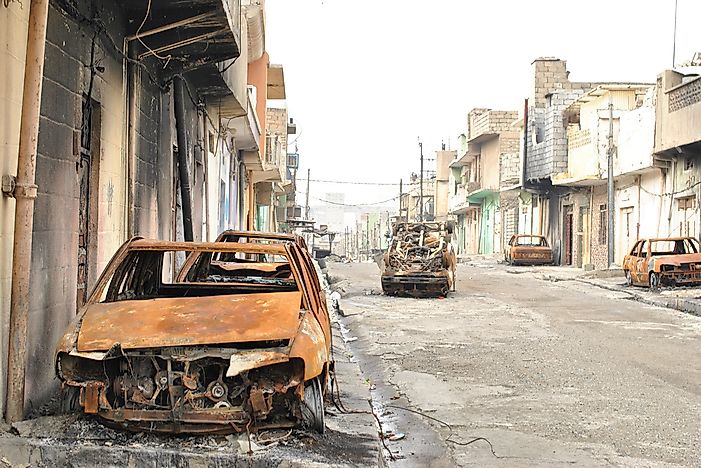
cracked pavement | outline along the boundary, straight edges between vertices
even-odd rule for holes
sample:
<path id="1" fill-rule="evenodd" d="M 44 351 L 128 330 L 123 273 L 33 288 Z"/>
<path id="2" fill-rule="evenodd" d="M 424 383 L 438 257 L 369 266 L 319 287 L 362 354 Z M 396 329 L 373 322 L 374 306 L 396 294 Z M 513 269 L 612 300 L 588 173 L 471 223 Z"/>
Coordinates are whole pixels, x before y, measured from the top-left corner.
<path id="1" fill-rule="evenodd" d="M 375 264 L 328 264 L 332 281 L 342 280 L 347 295 L 342 301 L 346 339 L 365 376 L 374 384 L 373 399 L 385 432 L 404 434 L 404 439 L 386 442 L 392 454 L 385 453 L 389 466 L 581 466 L 695 466 L 701 458 L 701 318 L 629 300 L 629 294 L 576 281 L 560 281 L 575 278 L 574 270 L 514 268 L 487 262 L 459 265 L 457 292 L 444 299 L 414 299 L 379 296 L 379 270 Z M 491 441 L 496 457 L 483 439 L 462 446 L 477 436 Z"/>

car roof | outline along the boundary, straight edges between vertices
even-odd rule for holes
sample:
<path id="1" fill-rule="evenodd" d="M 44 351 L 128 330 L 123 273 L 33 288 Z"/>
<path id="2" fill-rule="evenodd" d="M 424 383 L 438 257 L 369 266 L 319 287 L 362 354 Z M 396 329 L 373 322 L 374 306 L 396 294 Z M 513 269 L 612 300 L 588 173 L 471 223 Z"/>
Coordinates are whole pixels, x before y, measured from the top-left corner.
<path id="1" fill-rule="evenodd" d="M 245 237 L 254 238 L 266 238 L 270 239 L 291 240 L 296 240 L 299 236 L 295 234 L 287 233 L 270 232 L 252 231 L 226 230 L 218 235 L 217 239 L 218 241 L 227 236 Z"/>
<path id="2" fill-rule="evenodd" d="M 530 234 L 515 234 L 514 237 L 531 237 L 544 238 L 546 237 L 542 235 Z"/>
<path id="3" fill-rule="evenodd" d="M 681 240 L 692 239 L 696 240 L 694 237 L 690 236 L 685 236 L 681 237 L 669 237 L 649 238 L 641 239 L 639 240 L 658 241 L 672 241 Z"/>
<path id="4" fill-rule="evenodd" d="M 231 242 L 190 242 L 168 241 L 148 239 L 134 239 L 129 244 L 128 249 L 131 251 L 141 250 L 150 251 L 169 251 L 173 250 L 199 252 L 230 252 L 263 253 L 286 255 L 286 247 L 291 247 L 294 243 L 287 246 L 282 244 L 233 243 Z"/>

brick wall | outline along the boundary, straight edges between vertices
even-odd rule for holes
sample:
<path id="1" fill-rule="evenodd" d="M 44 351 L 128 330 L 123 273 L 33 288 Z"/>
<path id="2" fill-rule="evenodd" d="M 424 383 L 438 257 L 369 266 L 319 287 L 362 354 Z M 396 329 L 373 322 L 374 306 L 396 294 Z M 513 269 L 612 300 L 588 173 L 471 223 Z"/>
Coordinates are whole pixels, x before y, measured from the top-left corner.
<path id="1" fill-rule="evenodd" d="M 27 398 L 36 410 L 57 391 L 53 370 L 54 346 L 76 313 L 79 253 L 80 173 L 80 137 L 83 124 L 83 98 L 88 92 L 90 80 L 90 55 L 93 33 L 88 24 L 80 24 L 52 5 L 49 10 L 36 172 L 38 195 L 35 202 L 30 291 L 30 309 L 28 339 Z M 89 250 L 97 253 L 88 261 L 88 278 L 95 278 L 125 238 L 125 213 L 126 175 L 124 167 L 123 133 L 126 125 L 122 58 L 99 36 L 96 42 L 97 65 L 105 68 L 94 75 L 91 96 L 94 107 L 91 165 L 97 168 L 97 177 L 90 176 L 90 221 L 93 240 L 88 241 Z M 138 81 L 134 215 L 136 232 L 151 237 L 168 238 L 172 226 L 173 158 L 170 130 L 170 94 L 163 92 L 144 71 Z M 118 3 L 96 0 L 98 10 L 110 35 L 119 45 L 123 42 L 125 21 Z M 195 145 L 196 125 L 194 104 L 188 103 L 190 147 Z M 193 188 L 193 197 L 202 196 Z"/>
<path id="2" fill-rule="evenodd" d="M 489 109 L 478 108 L 470 111 L 468 115 L 468 140 L 472 139 L 484 134 L 499 134 L 512 131 L 511 124 L 518 119 L 518 111 L 496 111 Z"/>
<path id="3" fill-rule="evenodd" d="M 569 73 L 566 69 L 566 61 L 550 58 L 540 58 L 533 61 L 533 88 L 529 104 L 528 141 L 528 154 L 526 172 L 526 177 L 530 180 L 550 178 L 555 174 L 567 172 L 567 138 L 566 127 L 563 117 L 563 110 L 582 95 L 592 89 L 593 85 L 589 83 L 574 83 L 569 81 L 568 77 Z"/>
<path id="4" fill-rule="evenodd" d="M 266 134 L 272 137 L 277 137 L 278 141 L 278 146 L 277 146 L 279 153 L 276 158 L 275 164 L 280 164 L 285 165 L 284 157 L 286 159 L 287 147 L 287 136 L 288 113 L 287 109 L 281 108 L 267 108 L 266 113 Z"/>
<path id="5" fill-rule="evenodd" d="M 518 133 L 512 132 L 507 133 L 501 133 L 500 138 L 500 187 L 507 187 L 515 185 L 519 183 L 521 178 L 521 173 L 520 156 L 519 152 L 520 148 L 520 137 Z"/>
<path id="6" fill-rule="evenodd" d="M 592 262 L 595 269 L 602 269 L 607 268 L 608 258 L 608 253 L 606 239 L 607 221 L 601 222 L 601 205 L 607 206 L 607 194 L 606 185 L 594 187 L 591 211 L 592 219 L 591 250 Z M 603 217 L 607 217 L 607 212 L 605 212 Z M 602 236 L 602 230 L 604 231 Z"/>

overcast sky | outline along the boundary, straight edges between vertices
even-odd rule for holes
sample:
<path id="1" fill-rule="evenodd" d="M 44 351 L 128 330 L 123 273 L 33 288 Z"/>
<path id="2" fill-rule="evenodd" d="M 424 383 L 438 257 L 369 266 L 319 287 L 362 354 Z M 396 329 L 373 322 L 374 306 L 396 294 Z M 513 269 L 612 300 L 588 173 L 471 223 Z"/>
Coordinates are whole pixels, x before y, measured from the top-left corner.
<path id="1" fill-rule="evenodd" d="M 288 110 L 297 123 L 301 174 L 310 166 L 313 179 L 392 182 L 419 170 L 417 136 L 422 139 L 426 156 L 439 149 L 442 139 L 454 149 L 457 135 L 465 131 L 467 111 L 475 107 L 517 111 L 529 93 L 532 59 L 542 56 L 553 56 L 567 60 L 572 81 L 621 81 L 654 82 L 658 73 L 671 66 L 675 0 L 479 0 L 267 0 L 266 46 L 272 62 L 284 64 Z M 691 59 L 695 51 L 701 51 L 701 0 L 678 0 L 677 64 Z M 320 184 L 311 183 L 311 202 L 329 192 L 346 192 L 347 203 L 373 202 L 394 196 L 399 188 Z"/>

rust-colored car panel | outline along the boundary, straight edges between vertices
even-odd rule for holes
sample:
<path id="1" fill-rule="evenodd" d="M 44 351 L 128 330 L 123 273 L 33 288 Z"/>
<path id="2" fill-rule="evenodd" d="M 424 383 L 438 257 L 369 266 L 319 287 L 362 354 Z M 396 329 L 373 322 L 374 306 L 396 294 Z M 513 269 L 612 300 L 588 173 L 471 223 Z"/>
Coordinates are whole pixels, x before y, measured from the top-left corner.
<path id="1" fill-rule="evenodd" d="M 455 291 L 455 272 L 457 260 L 451 241 L 453 227 L 451 223 L 424 222 L 414 223 L 400 222 L 393 225 L 393 236 L 384 258 L 384 270 L 381 276 L 382 289 L 385 294 L 394 296 L 425 297 L 447 296 L 450 290 Z"/>
<path id="2" fill-rule="evenodd" d="M 126 301 L 94 304 L 84 315 L 77 343 L 77 351 L 106 351 L 116 342 L 120 343 L 123 349 L 154 347 L 232 343 L 284 339 L 290 339 L 295 336 L 299 327 L 299 309 L 301 292 L 281 292 L 274 294 L 267 293 L 187 298 L 159 298 L 148 300 Z"/>
<path id="3" fill-rule="evenodd" d="M 318 381 L 322 399 L 331 366 L 331 325 L 317 276 L 310 274 L 310 254 L 296 243 L 184 243 L 132 239 L 121 247 L 105 269 L 87 303 L 58 345 L 55 370 L 66 389 L 79 389 L 78 401 L 84 412 L 97 415 L 107 423 L 132 430 L 199 433 L 208 432 L 223 433 L 279 427 L 293 427 L 304 422 L 303 401 L 311 383 Z M 177 258 L 175 252 L 187 252 L 194 260 L 171 281 L 165 281 L 167 260 Z M 260 255 L 275 257 L 275 263 L 249 262 L 248 258 Z"/>
<path id="4" fill-rule="evenodd" d="M 505 261 L 512 265 L 545 265 L 553 263 L 553 252 L 545 237 L 540 235 L 522 234 L 518 234 L 512 236 L 505 250 Z"/>
<path id="5" fill-rule="evenodd" d="M 633 285 L 645 286 L 656 289 L 662 286 L 692 285 L 701 283 L 701 247 L 697 239 L 690 237 L 671 237 L 667 238 L 650 238 L 637 240 L 631 250 L 624 258 L 622 267 L 628 284 Z"/>

